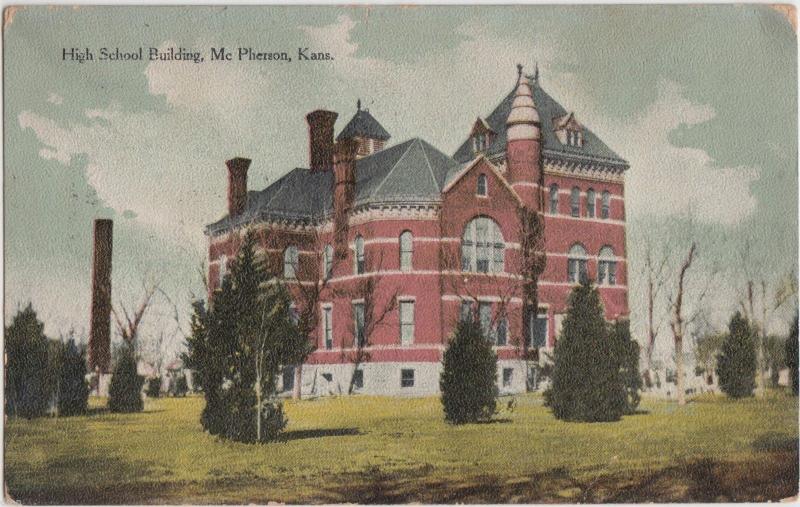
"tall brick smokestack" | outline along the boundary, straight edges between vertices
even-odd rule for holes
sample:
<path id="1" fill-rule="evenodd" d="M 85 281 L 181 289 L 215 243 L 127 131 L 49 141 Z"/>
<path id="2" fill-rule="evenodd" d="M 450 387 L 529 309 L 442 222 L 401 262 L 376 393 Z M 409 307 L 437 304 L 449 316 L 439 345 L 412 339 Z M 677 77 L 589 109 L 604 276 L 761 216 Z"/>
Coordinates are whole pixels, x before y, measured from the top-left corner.
<path id="1" fill-rule="evenodd" d="M 102 373 L 110 373 L 110 339 L 111 295 L 112 246 L 113 238 L 113 221 L 108 219 L 98 219 L 94 221 L 93 240 L 92 293 L 89 345 L 89 366 L 92 371 L 98 370 Z"/>
<path id="2" fill-rule="evenodd" d="M 244 212 L 247 202 L 247 174 L 251 161 L 250 159 L 237 157 L 226 161 L 226 165 L 228 170 L 228 212 L 231 217 L 238 216 Z"/>
<path id="3" fill-rule="evenodd" d="M 356 155 L 358 150 L 359 142 L 354 139 L 344 139 L 335 143 L 334 158 L 334 186 L 333 193 L 334 225 L 335 229 L 334 234 L 335 252 L 338 258 L 344 258 L 347 254 L 347 242 L 349 217 L 353 207 L 356 190 L 356 179 L 355 175 Z"/>
<path id="4" fill-rule="evenodd" d="M 306 115 L 309 131 L 309 166 L 312 171 L 324 171 L 331 170 L 333 166 L 334 148 L 334 125 L 338 115 L 336 112 L 324 110 L 316 110 Z"/>

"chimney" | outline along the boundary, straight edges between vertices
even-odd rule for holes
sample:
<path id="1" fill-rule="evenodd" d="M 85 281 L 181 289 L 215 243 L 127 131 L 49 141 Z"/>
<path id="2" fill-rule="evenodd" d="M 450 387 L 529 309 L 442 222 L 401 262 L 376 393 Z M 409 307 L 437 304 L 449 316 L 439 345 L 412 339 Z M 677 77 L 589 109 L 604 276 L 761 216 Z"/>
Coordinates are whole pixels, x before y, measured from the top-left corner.
<path id="1" fill-rule="evenodd" d="M 324 171 L 331 170 L 333 166 L 334 150 L 334 125 L 337 118 L 338 114 L 334 112 L 325 110 L 315 110 L 306 116 L 309 129 L 309 168 L 313 171 Z"/>
<path id="2" fill-rule="evenodd" d="M 110 373 L 110 329 L 111 307 L 111 277 L 112 257 L 113 221 L 108 219 L 98 219 L 94 221 L 93 238 L 92 295 L 90 321 L 89 352 L 88 362 L 91 371 L 99 370 L 100 373 Z"/>
<path id="3" fill-rule="evenodd" d="M 337 142 L 333 150 L 334 174 L 333 205 L 334 209 L 334 240 L 336 247 L 336 256 L 341 259 L 347 256 L 347 236 L 349 218 L 353 205 L 356 191 L 355 166 L 359 142 L 354 139 L 347 138 Z"/>
<path id="4" fill-rule="evenodd" d="M 228 211 L 230 217 L 238 216 L 244 212 L 247 202 L 247 173 L 251 160 L 244 158 L 236 157 L 225 162 L 228 169 Z"/>

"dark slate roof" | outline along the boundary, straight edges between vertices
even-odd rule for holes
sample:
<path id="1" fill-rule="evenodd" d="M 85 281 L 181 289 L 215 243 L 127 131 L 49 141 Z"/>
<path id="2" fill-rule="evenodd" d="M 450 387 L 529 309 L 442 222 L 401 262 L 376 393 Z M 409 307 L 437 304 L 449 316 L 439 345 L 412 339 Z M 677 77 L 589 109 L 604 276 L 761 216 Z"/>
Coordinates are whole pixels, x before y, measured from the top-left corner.
<path id="1" fill-rule="evenodd" d="M 336 138 L 338 140 L 356 137 L 356 136 L 370 138 L 385 141 L 389 139 L 390 135 L 370 113 L 366 110 L 359 109 L 353 117 Z"/>
<path id="2" fill-rule="evenodd" d="M 543 154 L 563 159 L 579 161 L 595 161 L 628 168 L 628 163 L 612 150 L 590 130 L 584 127 L 584 144 L 580 147 L 562 144 L 558 139 L 553 129 L 553 121 L 569 112 L 549 95 L 535 81 L 530 80 L 536 106 L 540 117 L 543 145 Z M 485 154 L 489 157 L 503 153 L 506 146 L 506 121 L 510 111 L 516 86 L 492 112 L 485 120 L 497 134 Z M 467 138 L 452 157 L 460 162 L 466 162 L 474 158 L 471 141 Z"/>
<path id="3" fill-rule="evenodd" d="M 449 175 L 457 173 L 463 166 L 425 141 L 415 138 L 356 161 L 356 205 L 375 203 L 410 202 L 414 203 L 438 201 Z M 206 232 L 212 234 L 242 223 L 260 219 L 299 220 L 315 220 L 321 218 L 332 210 L 333 171 L 312 172 L 304 168 L 295 168 L 263 190 L 248 192 L 248 202 L 243 214 L 232 219 L 228 216 L 206 227 Z"/>

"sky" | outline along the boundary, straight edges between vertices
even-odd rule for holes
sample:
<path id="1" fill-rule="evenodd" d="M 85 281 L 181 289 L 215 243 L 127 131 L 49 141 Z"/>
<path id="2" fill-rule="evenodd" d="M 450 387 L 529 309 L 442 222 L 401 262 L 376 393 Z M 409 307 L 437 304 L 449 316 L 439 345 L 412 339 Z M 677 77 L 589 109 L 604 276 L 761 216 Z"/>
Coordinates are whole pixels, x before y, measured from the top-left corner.
<path id="1" fill-rule="evenodd" d="M 184 331 L 193 295 L 203 294 L 201 272 L 208 245 L 202 228 L 225 214 L 226 160 L 238 155 L 253 159 L 248 187 L 259 190 L 293 168 L 308 165 L 305 114 L 319 107 L 339 112 L 338 131 L 354 112 L 359 97 L 392 135 L 391 144 L 418 136 L 451 154 L 467 135 L 476 116 L 486 116 L 515 85 L 517 63 L 540 67 L 542 87 L 631 164 L 626 176 L 626 206 L 632 328 L 637 339 L 643 339 L 644 320 L 642 267 L 646 246 L 669 259 L 666 272 L 673 274 L 692 241 L 698 241 L 698 259 L 691 274 L 689 312 L 701 308 L 707 327 L 722 329 L 741 298 L 746 279 L 765 280 L 773 287 L 797 266 L 797 61 L 795 32 L 785 15 L 765 5 L 617 5 L 498 6 L 134 7 L 29 7 L 16 10 L 4 33 L 4 102 L 5 322 L 21 304 L 31 301 L 53 337 L 73 327 L 80 336 L 88 333 L 92 220 L 100 217 L 114 219 L 113 300 L 131 307 L 142 293 L 142 280 L 156 281 L 178 309 Z M 192 48 L 209 56 L 209 47 L 249 47 L 263 51 L 288 51 L 293 62 L 62 62 L 62 48 L 99 48 Z M 171 304 L 161 295 L 144 332 L 152 334 L 171 326 L 172 351 L 180 346 Z M 769 330 L 785 333 L 795 302 L 770 317 Z M 332 61 L 297 61 L 298 47 L 332 53 Z M 657 312 L 664 317 L 675 278 L 663 289 Z M 665 323 L 659 341 L 660 353 L 669 355 L 670 344 Z"/>

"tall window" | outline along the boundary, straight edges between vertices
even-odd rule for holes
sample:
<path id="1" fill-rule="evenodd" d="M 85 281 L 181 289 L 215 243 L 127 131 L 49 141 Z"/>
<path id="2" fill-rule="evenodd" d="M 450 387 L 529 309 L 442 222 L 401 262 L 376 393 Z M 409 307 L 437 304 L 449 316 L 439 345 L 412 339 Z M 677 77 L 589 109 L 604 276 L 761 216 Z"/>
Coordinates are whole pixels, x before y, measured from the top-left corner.
<path id="1" fill-rule="evenodd" d="M 283 269 L 284 278 L 291 279 L 295 279 L 298 269 L 298 264 L 299 260 L 298 255 L 298 250 L 296 246 L 288 246 L 284 251 L 284 271 Z"/>
<path id="2" fill-rule="evenodd" d="M 477 196 L 487 196 L 488 192 L 488 185 L 487 176 L 484 174 L 479 174 L 477 181 Z"/>
<path id="3" fill-rule="evenodd" d="M 583 246 L 576 244 L 571 247 L 568 256 L 568 281 L 574 283 L 579 283 L 582 281 L 587 279 L 587 253 Z"/>
<path id="4" fill-rule="evenodd" d="M 331 245 L 326 245 L 323 252 L 323 275 L 325 280 L 329 279 L 332 275 L 333 261 L 333 249 Z"/>
<path id="5" fill-rule="evenodd" d="M 412 270 L 413 241 L 413 237 L 411 231 L 404 231 L 400 236 L 400 267 L 401 271 L 407 272 Z"/>
<path id="6" fill-rule="evenodd" d="M 400 301 L 400 329 L 401 345 L 409 345 L 413 343 L 415 330 L 414 305 L 414 301 Z"/>
<path id="7" fill-rule="evenodd" d="M 330 350 L 333 346 L 332 307 L 328 306 L 329 307 L 323 307 L 323 321 L 324 343 L 325 349 Z"/>
<path id="8" fill-rule="evenodd" d="M 538 312 L 532 309 L 528 311 L 528 347 L 533 348 L 540 348 L 546 346 L 547 336 L 547 326 L 548 322 L 546 313 Z"/>
<path id="9" fill-rule="evenodd" d="M 365 325 L 364 302 L 354 302 L 352 305 L 354 324 L 354 344 L 358 347 L 362 347 L 366 346 Z"/>
<path id="10" fill-rule="evenodd" d="M 483 273 L 502 272 L 504 268 L 504 252 L 505 246 L 502 234 L 498 225 L 488 217 L 477 217 L 468 223 L 463 233 L 461 250 L 462 258 L 462 270 L 466 271 Z"/>
<path id="11" fill-rule="evenodd" d="M 472 318 L 472 301 L 468 300 L 462 300 L 460 310 L 460 320 L 463 322 L 470 322 Z"/>
<path id="12" fill-rule="evenodd" d="M 616 285 L 616 261 L 613 250 L 610 246 L 606 246 L 600 249 L 598 259 L 598 285 Z"/>
<path id="13" fill-rule="evenodd" d="M 549 212 L 552 214 L 558 214 L 558 195 L 559 189 L 557 184 L 551 184 L 549 191 Z"/>
<path id="14" fill-rule="evenodd" d="M 498 320 L 495 332 L 496 338 L 495 343 L 499 346 L 504 346 L 507 344 L 508 320 L 504 317 Z"/>
<path id="15" fill-rule="evenodd" d="M 365 261 L 364 244 L 364 240 L 362 236 L 358 235 L 355 240 L 355 274 L 361 274 L 365 272 Z"/>
<path id="16" fill-rule="evenodd" d="M 603 191 L 601 199 L 601 218 L 608 219 L 610 215 L 610 193 L 607 191 Z"/>
<path id="17" fill-rule="evenodd" d="M 587 192 L 587 216 L 591 218 L 595 218 L 596 199 L 596 195 L 594 189 L 590 188 Z"/>
<path id="18" fill-rule="evenodd" d="M 576 217 L 580 217 L 580 189 L 577 187 L 573 187 L 571 191 L 571 216 Z"/>
<path id="19" fill-rule="evenodd" d="M 491 327 L 492 315 L 492 307 L 491 303 L 487 302 L 479 302 L 478 309 L 479 322 L 483 333 L 485 338 L 491 341 L 493 341 L 492 331 Z"/>

